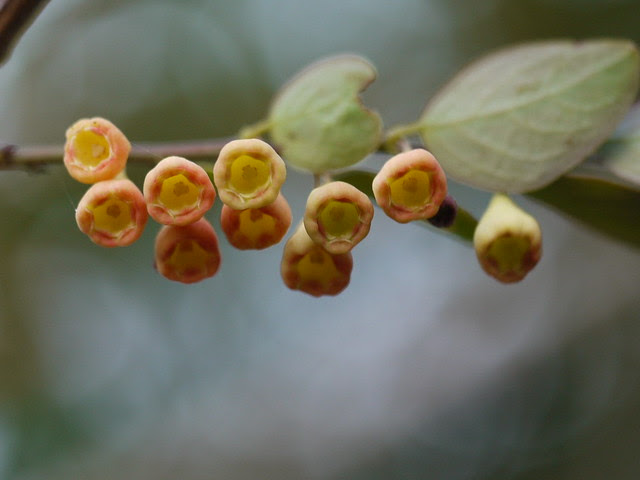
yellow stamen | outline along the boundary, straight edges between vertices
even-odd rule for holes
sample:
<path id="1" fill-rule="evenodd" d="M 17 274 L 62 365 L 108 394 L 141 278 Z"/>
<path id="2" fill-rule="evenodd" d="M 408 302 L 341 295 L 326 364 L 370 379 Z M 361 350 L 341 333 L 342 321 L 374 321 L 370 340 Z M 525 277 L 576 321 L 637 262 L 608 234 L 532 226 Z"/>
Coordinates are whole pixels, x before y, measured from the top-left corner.
<path id="1" fill-rule="evenodd" d="M 89 130 L 82 130 L 75 135 L 73 141 L 73 146 L 76 160 L 88 167 L 95 167 L 110 156 L 111 152 L 110 146 L 108 140 L 103 136 Z"/>
<path id="2" fill-rule="evenodd" d="M 242 195 L 246 195 L 251 194 L 265 187 L 270 180 L 271 176 L 270 164 L 266 161 L 252 157 L 248 155 L 241 155 L 232 162 L 230 169 L 229 184 L 233 190 Z"/>
<path id="3" fill-rule="evenodd" d="M 431 183 L 430 174 L 422 170 L 412 169 L 400 177 L 391 181 L 390 186 L 391 202 L 396 205 L 408 208 L 414 208 L 421 207 L 431 200 Z"/>
<path id="4" fill-rule="evenodd" d="M 318 282 L 323 286 L 327 286 L 333 280 L 341 275 L 337 269 L 331 255 L 325 251 L 320 247 L 315 247 L 304 255 L 297 265 L 297 269 L 303 283 Z"/>
<path id="5" fill-rule="evenodd" d="M 120 233 L 132 224 L 131 206 L 126 202 L 116 197 L 112 197 L 99 205 L 92 208 L 94 220 L 94 229 L 100 231 L 111 234 L 116 235 Z"/>
<path id="6" fill-rule="evenodd" d="M 162 183 L 161 190 L 158 199 L 167 208 L 174 211 L 180 211 L 187 207 L 197 206 L 200 198 L 202 187 L 194 184 L 184 174 L 177 174 L 165 179 Z"/>
<path id="7" fill-rule="evenodd" d="M 241 212 L 239 216 L 239 226 L 238 231 L 249 239 L 253 244 L 261 237 L 265 235 L 273 235 L 275 232 L 276 222 L 274 218 L 270 215 L 260 211 L 259 209 L 248 209 Z"/>
<path id="8" fill-rule="evenodd" d="M 199 243 L 190 239 L 179 241 L 167 262 L 170 265 L 179 273 L 185 273 L 191 271 L 197 271 L 206 270 L 208 261 L 213 254 L 202 248 Z"/>
<path id="9" fill-rule="evenodd" d="M 514 272 L 518 272 L 522 270 L 525 263 L 525 256 L 529 251 L 531 247 L 531 243 L 529 239 L 524 237 L 518 236 L 505 235 L 494 240 L 488 250 L 488 257 L 495 262 L 500 273 Z"/>
<path id="10" fill-rule="evenodd" d="M 350 202 L 331 200 L 321 209 L 318 215 L 318 222 L 322 227 L 329 238 L 344 237 L 350 237 L 354 230 L 360 222 L 359 210 L 356 205 Z"/>

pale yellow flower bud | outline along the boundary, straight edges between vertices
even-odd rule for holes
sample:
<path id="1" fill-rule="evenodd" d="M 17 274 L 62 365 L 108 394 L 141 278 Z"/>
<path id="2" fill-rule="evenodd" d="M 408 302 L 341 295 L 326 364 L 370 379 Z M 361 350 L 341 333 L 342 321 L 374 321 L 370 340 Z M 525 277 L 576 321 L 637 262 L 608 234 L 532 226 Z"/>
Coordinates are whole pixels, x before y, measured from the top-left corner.
<path id="1" fill-rule="evenodd" d="M 473 241 L 477 257 L 483 269 L 491 276 L 504 283 L 512 283 L 520 281 L 533 269 L 540 259 L 542 247 L 542 238 L 540 226 L 532 216 L 522 210 L 507 196 L 503 194 L 495 194 L 476 228 Z"/>
<path id="2" fill-rule="evenodd" d="M 233 208 L 239 210 L 262 207 L 274 202 L 286 177 L 286 167 L 284 161 L 270 145 L 258 138 L 233 140 L 223 147 L 213 168 L 213 177 L 221 201 Z"/>
<path id="3" fill-rule="evenodd" d="M 107 247 L 125 246 L 129 245 L 138 239 L 144 230 L 148 217 L 147 210 L 142 193 L 134 183 L 127 179 L 100 181 L 89 188 L 80 201 L 76 210 L 76 221 L 81 231 L 87 235 L 94 243 Z"/>
<path id="4" fill-rule="evenodd" d="M 167 225 L 187 225 L 200 219 L 213 205 L 216 195 L 212 182 L 204 169 L 193 162 L 181 157 L 171 156 L 162 160 L 151 170 L 146 175 L 143 188 L 144 196 L 150 216 L 159 223 Z"/>
<path id="5" fill-rule="evenodd" d="M 64 148 L 64 163 L 67 170 L 72 177 L 82 183 L 91 184 L 115 178 L 125 167 L 131 149 L 131 145 L 123 133 L 112 123 L 104 118 L 96 117 L 79 120 L 66 130 L 66 142 Z"/>
<path id="6" fill-rule="evenodd" d="M 447 182 L 445 174 L 439 163 L 431 153 L 423 149 L 415 149 L 392 156 L 383 166 L 373 180 L 372 188 L 377 203 L 389 217 L 401 223 L 405 223 L 415 220 L 422 220 L 431 218 L 436 214 L 447 195 Z"/>
<path id="7" fill-rule="evenodd" d="M 281 274 L 286 286 L 294 290 L 298 290 L 317 297 L 325 295 L 336 295 L 344 290 L 348 286 L 353 265 L 352 253 L 331 254 L 311 239 L 301 222 L 294 234 L 285 244 L 281 266 Z"/>
<path id="8" fill-rule="evenodd" d="M 304 224 L 307 232 L 313 241 L 322 246 L 327 252 L 335 254 L 345 253 L 349 251 L 369 234 L 371 222 L 374 214 L 374 208 L 368 196 L 352 185 L 341 181 L 333 181 L 313 189 L 308 198 L 304 218 Z"/>

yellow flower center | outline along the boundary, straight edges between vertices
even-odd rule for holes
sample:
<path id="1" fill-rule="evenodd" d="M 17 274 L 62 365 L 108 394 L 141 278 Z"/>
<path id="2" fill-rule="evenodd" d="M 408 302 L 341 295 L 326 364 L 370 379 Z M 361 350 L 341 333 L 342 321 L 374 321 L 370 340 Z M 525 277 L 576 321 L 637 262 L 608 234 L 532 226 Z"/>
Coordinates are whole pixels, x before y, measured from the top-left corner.
<path id="1" fill-rule="evenodd" d="M 246 155 L 241 155 L 232 162 L 230 169 L 229 184 L 233 190 L 242 195 L 248 195 L 261 190 L 268 184 L 271 178 L 271 171 L 269 162 Z"/>
<path id="2" fill-rule="evenodd" d="M 330 200 L 320 211 L 318 215 L 318 222 L 324 230 L 329 238 L 344 237 L 350 237 L 354 230 L 360 222 L 359 210 L 354 203 L 334 200 Z"/>
<path id="3" fill-rule="evenodd" d="M 111 153 L 110 145 L 107 139 L 103 136 L 89 130 L 82 130 L 75 135 L 73 141 L 73 147 L 75 155 L 75 159 L 86 167 L 97 167 L 101 162 L 110 157 Z"/>
<path id="4" fill-rule="evenodd" d="M 495 262 L 500 273 L 504 273 L 521 271 L 524 265 L 524 258 L 531 247 L 530 240 L 524 237 L 505 235 L 493 241 L 488 251 L 488 256 Z"/>
<path id="5" fill-rule="evenodd" d="M 418 169 L 412 169 L 400 177 L 391 181 L 390 188 L 391 202 L 396 205 L 408 208 L 416 208 L 421 207 L 428 203 L 431 198 L 431 181 L 429 173 Z"/>
<path id="6" fill-rule="evenodd" d="M 319 246 L 316 246 L 303 256 L 297 264 L 297 270 L 301 278 L 301 283 L 310 283 L 314 282 L 318 283 L 324 287 L 328 286 L 334 279 L 342 275 L 337 269 L 333 260 L 332 256 Z"/>
<path id="7" fill-rule="evenodd" d="M 168 209 L 174 211 L 180 211 L 188 207 L 196 206 L 199 203 L 202 187 L 197 185 L 192 182 L 183 174 L 178 174 L 167 178 L 163 181 L 160 193 L 158 199 Z"/>
<path id="8" fill-rule="evenodd" d="M 212 257 L 212 253 L 204 249 L 196 240 L 186 239 L 177 243 L 167 262 L 179 274 L 195 271 L 206 271 L 208 260 Z"/>
<path id="9" fill-rule="evenodd" d="M 126 202 L 116 197 L 112 196 L 101 204 L 89 209 L 93 212 L 94 224 L 94 229 L 108 234 L 117 235 L 121 233 L 130 226 L 132 222 L 131 209 L 130 205 Z"/>
<path id="10" fill-rule="evenodd" d="M 239 218 L 240 221 L 238 231 L 249 239 L 253 244 L 261 237 L 265 235 L 274 235 L 276 224 L 275 218 L 270 215 L 260 211 L 259 209 L 246 209 L 240 213 Z"/>

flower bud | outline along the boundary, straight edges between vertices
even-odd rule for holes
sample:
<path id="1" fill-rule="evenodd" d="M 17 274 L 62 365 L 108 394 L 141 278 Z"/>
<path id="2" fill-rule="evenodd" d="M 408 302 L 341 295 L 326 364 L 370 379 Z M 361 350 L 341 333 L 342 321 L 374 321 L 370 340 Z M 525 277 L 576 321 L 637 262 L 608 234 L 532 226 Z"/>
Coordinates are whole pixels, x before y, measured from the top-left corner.
<path id="1" fill-rule="evenodd" d="M 250 208 L 260 208 L 271 203 L 275 200 L 286 177 L 286 168 L 283 160 L 270 145 L 263 141 L 255 139 L 242 139 L 231 141 L 223 147 L 213 168 L 213 175 L 215 184 L 222 202 L 237 210 L 242 210 Z"/>
<path id="2" fill-rule="evenodd" d="M 349 183 L 334 181 L 313 189 L 308 198 L 304 218 L 304 226 L 310 238 L 316 243 L 320 245 L 328 252 L 334 254 L 347 253 L 369 233 L 370 227 L 374 212 L 373 206 L 368 196 Z"/>
<path id="3" fill-rule="evenodd" d="M 64 148 L 64 163 L 71 177 L 82 183 L 91 184 L 115 178 L 125 167 L 127 159 L 131 149 L 131 145 L 123 133 L 111 122 L 103 118 L 97 117 L 88 119 L 81 119 L 66 130 L 66 142 Z"/>
<path id="4" fill-rule="evenodd" d="M 473 240 L 477 257 L 482 267 L 487 273 L 503 283 L 512 283 L 520 281 L 535 267 L 541 256 L 541 232 L 538 222 L 530 215 L 522 210 L 508 197 L 502 194 L 495 194 L 476 227 Z"/>
<path id="5" fill-rule="evenodd" d="M 149 214 L 153 219 L 162 224 L 169 225 L 186 225 L 200 219 L 213 205 L 216 195 L 212 182 L 204 169 L 193 162 L 181 157 L 171 156 L 162 160 L 152 169 L 146 175 L 143 187 L 144 196 Z"/>
<path id="6" fill-rule="evenodd" d="M 447 194 L 447 183 L 445 174 L 440 165 L 431 153 L 423 149 L 415 149 L 392 156 L 383 166 L 374 179 L 372 187 L 376 201 L 389 217 L 401 223 L 405 223 L 415 220 L 431 218 L 437 213 Z"/>
<path id="7" fill-rule="evenodd" d="M 457 201 L 451 196 L 447 195 L 440 206 L 440 207 L 435 215 L 428 219 L 428 222 L 436 228 L 449 228 L 455 223 L 458 211 Z"/>
<path id="8" fill-rule="evenodd" d="M 344 290 L 348 286 L 353 265 L 352 253 L 331 254 L 312 240 L 301 223 L 294 234 L 285 244 L 281 266 L 281 275 L 286 286 L 291 289 L 298 290 L 317 297 L 324 295 L 336 295 Z"/>
<path id="9" fill-rule="evenodd" d="M 134 183 L 127 179 L 100 181 L 89 188 L 80 201 L 76 210 L 76 220 L 80 230 L 87 235 L 94 243 L 107 247 L 125 246 L 129 245 L 138 239 L 144 230 L 148 217 L 147 210 L 142 193 Z"/>
<path id="10" fill-rule="evenodd" d="M 184 226 L 168 225 L 161 228 L 157 235 L 155 243 L 155 259 L 154 266 L 164 277 L 170 280 L 189 284 L 197 282 L 215 275 L 219 269 L 221 262 L 221 256 L 216 233 L 213 227 L 204 217 L 195 222 Z"/>
<path id="11" fill-rule="evenodd" d="M 253 249 L 258 250 L 272 246 L 280 242 L 290 227 L 292 219 L 292 214 L 288 203 L 283 195 L 279 194 L 274 202 L 264 207 L 241 210 L 235 210 L 227 205 L 223 205 L 221 213 L 221 226 L 230 244 L 241 250 Z"/>

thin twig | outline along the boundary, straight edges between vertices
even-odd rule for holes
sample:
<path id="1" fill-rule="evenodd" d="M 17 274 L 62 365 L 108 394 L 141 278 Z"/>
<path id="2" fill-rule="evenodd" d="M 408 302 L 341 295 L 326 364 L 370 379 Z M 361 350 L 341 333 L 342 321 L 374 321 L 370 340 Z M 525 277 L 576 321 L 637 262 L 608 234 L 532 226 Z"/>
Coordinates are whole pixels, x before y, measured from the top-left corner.
<path id="1" fill-rule="evenodd" d="M 49 0 L 5 0 L 0 6 L 0 64 L 4 63 L 8 58 L 13 47 L 27 27 L 45 6 Z"/>
<path id="2" fill-rule="evenodd" d="M 231 138 L 218 138 L 195 141 L 146 143 L 134 143 L 127 162 L 146 163 L 153 165 L 163 158 L 174 155 L 184 157 L 194 161 L 205 160 L 214 160 L 218 155 L 221 149 Z M 44 167 L 51 165 L 62 164 L 63 156 L 63 145 L 20 146 L 8 144 L 0 147 L 0 170 L 11 170 L 42 171 Z"/>

